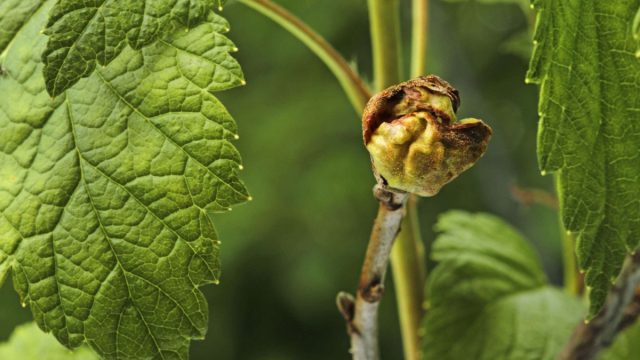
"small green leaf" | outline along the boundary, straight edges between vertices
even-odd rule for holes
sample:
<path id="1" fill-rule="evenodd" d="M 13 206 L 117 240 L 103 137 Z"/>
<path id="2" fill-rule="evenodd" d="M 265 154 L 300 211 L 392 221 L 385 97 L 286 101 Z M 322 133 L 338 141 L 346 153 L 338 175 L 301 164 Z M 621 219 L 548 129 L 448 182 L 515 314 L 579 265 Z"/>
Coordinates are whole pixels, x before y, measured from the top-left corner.
<path id="1" fill-rule="evenodd" d="M 86 347 L 81 347 L 72 352 L 56 341 L 54 337 L 41 331 L 35 323 L 28 323 L 15 328 L 9 340 L 5 343 L 0 343 L 0 359 L 31 360 L 99 360 L 98 356 Z"/>
<path id="2" fill-rule="evenodd" d="M 49 40 L 43 54 L 45 80 L 47 91 L 53 96 L 57 96 L 77 82 L 80 78 L 88 76 L 94 71 L 96 61 L 102 65 L 108 64 L 128 45 L 135 49 L 140 49 L 154 42 L 182 25 L 191 28 L 206 20 L 213 9 L 215 2 L 222 6 L 221 0 L 131 0 L 127 1 L 115 0 L 58 0 L 50 13 L 46 30 Z"/>
<path id="3" fill-rule="evenodd" d="M 636 248 L 640 239 L 640 159 L 638 147 L 640 143 L 640 62 L 634 55 L 637 46 L 630 29 L 639 4 L 638 0 L 596 1 L 568 0 L 540 0 L 534 2 L 538 15 L 534 42 L 535 46 L 526 81 L 540 84 L 538 151 L 539 164 L 543 172 L 557 172 L 563 223 L 567 230 L 576 234 L 576 250 L 580 268 L 586 271 L 585 278 L 591 303 L 588 318 L 595 316 L 604 304 L 609 288 L 619 275 L 625 256 Z"/>
<path id="4" fill-rule="evenodd" d="M 538 259 L 534 252 L 517 232 L 497 218 L 486 214 L 470 214 L 458 211 L 452 211 L 440 217 L 435 230 L 443 232 L 434 243 L 433 258 L 438 264 L 428 279 L 427 300 L 428 308 L 424 321 L 423 355 L 426 360 L 449 360 L 472 359 L 501 360 L 526 359 L 553 359 L 580 320 L 583 310 L 579 301 L 548 285 Z"/>
<path id="5" fill-rule="evenodd" d="M 188 31 L 182 27 L 139 51 L 125 46 L 119 56 L 107 67 L 99 69 L 53 100 L 46 92 L 40 55 L 48 39 L 40 32 L 55 1 L 49 1 L 24 22 L 0 57 L 5 73 L 0 79 L 0 258 L 0 284 L 9 272 L 24 304 L 30 306 L 37 324 L 68 347 L 78 347 L 85 341 L 104 358 L 187 358 L 190 339 L 203 339 L 207 329 L 208 306 L 199 286 L 219 281 L 218 249 L 219 243 L 209 212 L 226 211 L 249 197 L 238 175 L 241 159 L 231 141 L 237 137 L 236 123 L 211 91 L 227 89 L 244 83 L 239 65 L 229 54 L 235 46 L 219 32 L 228 29 L 227 21 L 216 15 L 210 15 L 209 21 Z"/>

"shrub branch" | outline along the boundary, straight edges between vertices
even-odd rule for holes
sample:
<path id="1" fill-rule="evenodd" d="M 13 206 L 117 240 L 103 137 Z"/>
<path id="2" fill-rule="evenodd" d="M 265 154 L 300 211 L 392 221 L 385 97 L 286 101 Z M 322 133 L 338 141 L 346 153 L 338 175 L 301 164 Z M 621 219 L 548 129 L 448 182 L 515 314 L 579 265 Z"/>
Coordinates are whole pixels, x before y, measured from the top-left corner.
<path id="1" fill-rule="evenodd" d="M 351 352 L 354 360 L 374 360 L 379 359 L 379 350 L 377 333 L 378 313 L 379 302 L 384 292 L 384 281 L 389 262 L 390 254 L 394 241 L 400 229 L 400 225 L 405 213 L 405 206 L 408 197 L 407 193 L 390 190 L 380 182 L 374 188 L 374 193 L 380 204 L 377 216 L 374 223 L 363 266 L 355 299 L 349 294 L 343 292 L 339 294 L 337 300 L 338 306 L 347 323 L 347 330 L 351 340 Z"/>
<path id="2" fill-rule="evenodd" d="M 640 284 L 640 252 L 630 255 L 616 284 L 609 293 L 605 306 L 592 321 L 579 324 L 574 331 L 569 341 L 559 355 L 558 360 L 594 360 L 600 351 L 611 345 L 616 335 L 625 328 L 634 323 L 640 313 L 640 298 L 637 293 L 637 289 Z"/>

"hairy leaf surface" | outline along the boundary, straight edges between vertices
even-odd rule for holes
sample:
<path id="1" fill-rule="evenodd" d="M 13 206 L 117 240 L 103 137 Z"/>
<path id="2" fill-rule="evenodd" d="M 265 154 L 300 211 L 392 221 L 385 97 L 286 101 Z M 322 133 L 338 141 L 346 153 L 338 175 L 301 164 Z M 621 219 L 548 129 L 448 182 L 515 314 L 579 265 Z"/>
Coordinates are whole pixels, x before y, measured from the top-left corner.
<path id="1" fill-rule="evenodd" d="M 102 65 L 108 64 L 128 45 L 136 50 L 153 43 L 179 26 L 193 27 L 206 20 L 215 4 L 222 6 L 222 0 L 131 0 L 127 1 L 115 0 L 58 0 L 51 11 L 46 30 L 49 40 L 43 54 L 44 70 L 47 91 L 54 97 L 73 85 L 81 78 L 90 75 L 94 70 L 96 61 Z"/>
<path id="2" fill-rule="evenodd" d="M 35 323 L 27 323 L 19 326 L 15 328 L 9 340 L 4 343 L 0 343 L 0 359 L 17 360 L 99 360 L 98 356 L 88 348 L 82 347 L 72 352 L 63 346 L 50 335 L 42 332 Z"/>
<path id="3" fill-rule="evenodd" d="M 242 71 L 229 54 L 234 45 L 219 32 L 229 25 L 217 15 L 189 31 L 181 29 L 138 51 L 128 47 L 107 67 L 98 70 L 53 100 L 46 92 L 40 55 L 47 41 L 41 32 L 54 1 L 48 1 L 24 22 L 0 56 L 3 71 L 0 86 L 0 285 L 11 269 L 14 284 L 25 305 L 29 305 L 39 326 L 55 335 L 66 346 L 77 347 L 85 340 L 104 358 L 187 358 L 190 339 L 202 339 L 207 329 L 208 306 L 198 286 L 217 281 L 219 274 L 217 237 L 209 213 L 224 210 L 249 198 L 237 175 L 241 158 L 231 142 L 237 135 L 235 121 L 210 91 L 229 88 L 243 83 Z"/>
<path id="4" fill-rule="evenodd" d="M 450 360 L 469 359 L 503 360 L 522 359 L 554 359 L 560 349 L 581 317 L 583 310 L 579 301 L 548 285 L 540 264 L 534 252 L 517 232 L 496 217 L 485 214 L 470 214 L 458 211 L 453 211 L 441 216 L 435 228 L 442 233 L 434 243 L 433 258 L 438 263 L 428 280 L 427 297 L 428 310 L 424 320 L 424 359 Z"/>
<path id="5" fill-rule="evenodd" d="M 585 281 L 590 291 L 590 306 L 589 317 L 593 317 L 603 305 L 609 288 L 619 274 L 626 254 L 636 249 L 640 235 L 640 62 L 634 55 L 636 48 L 631 29 L 634 16 L 640 4 L 640 0 L 598 1 L 564 0 L 541 0 L 534 2 L 538 15 L 535 37 L 535 47 L 526 80 L 540 84 L 538 151 L 539 164 L 543 172 L 556 172 L 558 176 L 563 224 L 567 230 L 577 236 L 576 250 L 580 268 L 586 271 Z"/>

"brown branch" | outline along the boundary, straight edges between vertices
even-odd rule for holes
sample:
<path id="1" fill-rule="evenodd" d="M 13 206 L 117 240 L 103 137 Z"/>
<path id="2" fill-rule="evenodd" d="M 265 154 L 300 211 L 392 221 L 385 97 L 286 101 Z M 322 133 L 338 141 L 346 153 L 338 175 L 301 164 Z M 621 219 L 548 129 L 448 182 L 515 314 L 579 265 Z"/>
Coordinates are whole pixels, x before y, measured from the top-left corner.
<path id="1" fill-rule="evenodd" d="M 611 345 L 616 335 L 627 326 L 633 323 L 640 313 L 639 297 L 636 290 L 640 284 L 640 252 L 629 257 L 623 270 L 616 284 L 609 293 L 605 306 L 596 317 L 589 322 L 585 322 L 578 325 L 569 341 L 558 357 L 558 360 L 593 360 L 601 350 Z"/>
<path id="2" fill-rule="evenodd" d="M 377 336 L 377 316 L 379 303 L 384 291 L 384 280 L 393 243 L 400 229 L 400 224 L 404 216 L 408 194 L 388 189 L 383 184 L 379 184 L 374 187 L 374 194 L 380 202 L 378 213 L 372 231 L 360 277 L 359 284 L 355 299 L 349 294 L 341 292 L 337 299 L 338 308 L 347 322 L 347 329 L 351 339 L 351 352 L 354 360 L 379 360 L 379 352 Z"/>
<path id="3" fill-rule="evenodd" d="M 618 327 L 618 333 L 624 330 L 635 323 L 640 315 L 640 287 L 636 288 L 634 297 L 632 301 L 626 308 L 623 314 L 623 317 Z"/>

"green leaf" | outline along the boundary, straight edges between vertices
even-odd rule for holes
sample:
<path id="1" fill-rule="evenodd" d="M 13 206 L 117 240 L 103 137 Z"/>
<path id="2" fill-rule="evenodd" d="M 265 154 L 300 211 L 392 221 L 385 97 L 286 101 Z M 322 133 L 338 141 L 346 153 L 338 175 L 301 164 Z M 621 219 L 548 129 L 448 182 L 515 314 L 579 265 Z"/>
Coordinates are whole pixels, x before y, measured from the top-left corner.
<path id="1" fill-rule="evenodd" d="M 617 335 L 612 346 L 601 353 L 598 358 L 600 360 L 635 360 L 640 358 L 640 323 L 637 322 Z"/>
<path id="2" fill-rule="evenodd" d="M 441 216 L 435 230 L 442 232 L 434 243 L 432 258 L 438 263 L 428 280 L 427 297 L 428 308 L 423 327 L 423 349 L 424 359 L 452 360 L 467 359 L 507 360 L 520 359 L 553 359 L 580 320 L 583 311 L 579 301 L 548 285 L 540 264 L 534 252 L 516 231 L 496 217 L 486 214 L 471 214 L 459 211 L 452 211 Z"/>
<path id="3" fill-rule="evenodd" d="M 61 345 L 50 335 L 44 333 L 39 329 L 35 323 L 28 323 L 15 328 L 8 342 L 4 343 L 0 343 L 0 359 L 33 360 L 99 360 L 98 356 L 88 348 L 82 347 L 73 352 Z"/>
<path id="4" fill-rule="evenodd" d="M 620 272 L 625 256 L 636 248 L 640 239 L 640 158 L 638 148 L 640 141 L 640 62 L 634 55 L 636 45 L 630 31 L 632 21 L 639 4 L 639 0 L 599 1 L 561 0 L 542 0 L 534 3 L 538 13 L 534 44 L 534 50 L 526 80 L 540 84 L 538 151 L 539 164 L 543 172 L 556 172 L 559 183 L 562 217 L 565 228 L 577 236 L 576 250 L 580 268 L 586 271 L 585 279 L 591 303 L 588 317 L 592 318 L 602 307 L 610 287 Z"/>
<path id="5" fill-rule="evenodd" d="M 47 40 L 40 32 L 54 1 L 49 1 L 29 18 L 0 57 L 4 73 L 0 82 L 0 284 L 11 269 L 14 284 L 24 304 L 29 305 L 39 326 L 69 347 L 76 347 L 85 341 L 104 358 L 187 358 L 190 339 L 203 339 L 207 329 L 208 307 L 199 286 L 219 281 L 218 240 L 209 213 L 225 210 L 248 199 L 246 189 L 237 177 L 241 159 L 231 141 L 238 136 L 234 120 L 210 91 L 229 88 L 243 83 L 241 69 L 229 54 L 234 45 L 218 32 L 229 25 L 217 15 L 192 30 L 180 29 L 140 51 L 126 47 L 108 67 L 102 68 L 56 98 L 50 98 L 45 89 L 40 54 Z"/>
<path id="6" fill-rule="evenodd" d="M 127 1 L 115 0 L 58 0 L 50 13 L 46 29 L 49 40 L 43 53 L 44 69 L 47 91 L 53 96 L 57 96 L 77 82 L 80 78 L 88 76 L 94 71 L 96 61 L 102 65 L 108 64 L 128 45 L 135 49 L 141 49 L 181 26 L 193 27 L 206 20 L 216 3 L 221 7 L 222 0 L 132 0 Z"/>

